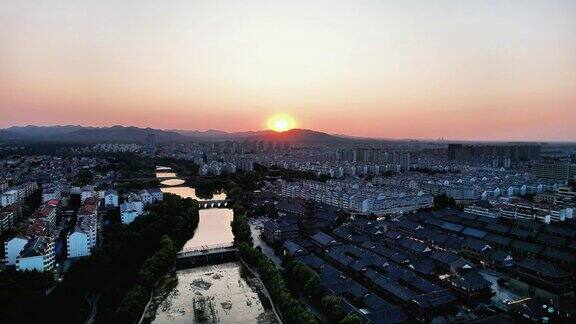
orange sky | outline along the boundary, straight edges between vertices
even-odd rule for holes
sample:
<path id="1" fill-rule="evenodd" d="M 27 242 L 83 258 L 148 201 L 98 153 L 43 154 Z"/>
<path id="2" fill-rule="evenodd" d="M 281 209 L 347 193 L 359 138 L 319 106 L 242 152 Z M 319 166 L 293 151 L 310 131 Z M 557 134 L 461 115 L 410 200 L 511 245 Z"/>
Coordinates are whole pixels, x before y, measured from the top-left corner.
<path id="1" fill-rule="evenodd" d="M 383 1 L 183 1 L 22 1 L 3 4 L 0 10 L 0 127 L 30 124 L 134 125 L 161 128 L 243 130 L 265 129 L 267 119 L 278 112 L 294 116 L 298 127 L 352 135 L 395 138 L 432 138 L 494 140 L 576 140 L 576 3 L 571 1 L 404 1 L 394 4 Z"/>

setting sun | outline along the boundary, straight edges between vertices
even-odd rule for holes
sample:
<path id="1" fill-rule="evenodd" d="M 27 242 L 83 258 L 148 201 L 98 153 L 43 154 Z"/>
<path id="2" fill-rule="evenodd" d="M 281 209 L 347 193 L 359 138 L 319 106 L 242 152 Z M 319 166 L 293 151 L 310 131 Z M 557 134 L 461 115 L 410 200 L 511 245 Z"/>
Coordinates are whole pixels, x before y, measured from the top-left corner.
<path id="1" fill-rule="evenodd" d="M 296 125 L 295 119 L 286 114 L 278 114 L 269 118 L 267 122 L 267 128 L 278 132 L 281 132 L 289 130 L 295 127 Z"/>

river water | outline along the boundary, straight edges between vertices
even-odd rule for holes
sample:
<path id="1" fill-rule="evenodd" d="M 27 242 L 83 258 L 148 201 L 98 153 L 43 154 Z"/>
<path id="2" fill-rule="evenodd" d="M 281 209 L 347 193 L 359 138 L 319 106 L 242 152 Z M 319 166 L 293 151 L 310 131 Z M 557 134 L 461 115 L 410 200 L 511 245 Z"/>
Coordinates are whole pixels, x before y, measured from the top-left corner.
<path id="1" fill-rule="evenodd" d="M 152 323 L 161 324 L 208 323 L 278 323 L 276 318 L 267 298 L 262 294 L 263 288 L 260 281 L 253 278 L 238 262 L 220 264 L 176 271 L 177 283 L 170 291 L 156 292 L 157 306 Z M 234 214 L 230 208 L 213 208 L 199 210 L 199 223 L 194 235 L 185 245 L 184 249 L 216 244 L 224 244 L 233 242 L 233 236 L 230 225 Z M 195 188 L 180 186 L 183 182 L 174 186 L 161 188 L 163 192 L 173 193 L 185 198 L 189 197 L 200 201 L 205 200 L 196 196 Z M 165 167 L 157 167 L 157 177 L 177 177 L 170 169 Z M 226 193 L 215 193 L 213 199 L 226 199 Z"/>

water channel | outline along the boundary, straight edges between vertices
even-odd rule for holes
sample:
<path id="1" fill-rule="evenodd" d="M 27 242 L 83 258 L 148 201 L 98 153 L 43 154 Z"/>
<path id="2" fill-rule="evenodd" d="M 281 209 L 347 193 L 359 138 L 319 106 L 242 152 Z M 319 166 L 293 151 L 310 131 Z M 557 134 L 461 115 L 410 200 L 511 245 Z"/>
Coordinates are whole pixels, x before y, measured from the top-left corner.
<path id="1" fill-rule="evenodd" d="M 232 262 L 221 264 L 176 271 L 177 282 L 165 291 L 156 291 L 152 304 L 156 306 L 155 313 L 150 314 L 148 309 L 146 317 L 154 317 L 144 321 L 158 324 L 211 323 L 279 323 L 267 298 L 262 292 L 261 282 L 257 280 L 238 262 Z M 185 245 L 184 249 L 209 245 L 230 243 L 234 240 L 230 225 L 234 214 L 230 208 L 212 208 L 199 210 L 199 224 L 193 236 Z M 183 180 L 177 179 L 177 175 L 168 167 L 157 167 L 157 176 L 160 180 L 167 177 L 172 179 L 160 181 L 164 186 L 161 191 L 200 201 L 208 200 L 197 197 L 195 189 L 187 186 L 182 186 Z M 218 191 L 212 199 L 226 199 L 226 194 Z"/>

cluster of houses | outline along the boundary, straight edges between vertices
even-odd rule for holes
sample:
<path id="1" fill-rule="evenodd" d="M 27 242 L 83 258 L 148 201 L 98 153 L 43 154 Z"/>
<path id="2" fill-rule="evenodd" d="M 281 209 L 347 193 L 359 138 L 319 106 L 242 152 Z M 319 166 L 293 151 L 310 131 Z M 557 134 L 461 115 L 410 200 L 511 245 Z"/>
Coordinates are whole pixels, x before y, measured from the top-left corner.
<path id="1" fill-rule="evenodd" d="M 78 212 L 76 224 L 70 231 L 68 235 L 66 244 L 67 248 L 67 257 L 70 258 L 81 257 L 90 255 L 92 248 L 97 244 L 98 222 L 98 212 L 99 200 L 93 197 L 88 197 L 83 200 Z"/>
<path id="2" fill-rule="evenodd" d="M 433 203 L 433 197 L 432 195 L 410 189 L 397 187 L 380 187 L 367 184 L 344 180 L 330 180 L 326 182 L 304 180 L 292 182 L 280 180 L 273 185 L 273 191 L 283 197 L 303 199 L 310 199 L 315 201 L 353 212 L 367 215 L 370 214 L 380 215 L 402 213 L 413 211 L 419 209 L 432 207 Z"/>
<path id="3" fill-rule="evenodd" d="M 199 165 L 199 171 L 198 171 L 201 176 L 213 175 L 214 176 L 219 176 L 223 174 L 231 174 L 236 173 L 237 166 L 233 163 L 229 162 L 212 161 L 208 164 L 201 162 Z"/>
<path id="4" fill-rule="evenodd" d="M 93 247 L 96 246 L 98 237 L 98 208 L 101 200 L 88 193 L 81 195 L 82 200 L 82 204 L 77 213 L 77 221 L 75 227 L 71 229 L 67 237 L 67 254 L 68 258 L 82 257 L 90 255 Z M 124 202 L 119 204 L 120 198 L 116 190 L 110 189 L 104 192 L 103 197 L 104 207 L 108 209 L 120 208 L 121 222 L 127 224 L 131 223 L 134 219 L 142 214 L 144 210 L 144 206 L 158 201 L 162 201 L 162 192 L 156 188 L 151 189 L 144 189 L 137 193 L 129 193 Z"/>
<path id="5" fill-rule="evenodd" d="M 21 185 L 9 188 L 0 194 L 0 206 L 4 207 L 15 203 L 22 202 L 36 190 L 38 189 L 38 184 L 35 182 L 28 182 Z"/>
<path id="6" fill-rule="evenodd" d="M 544 203 L 536 203 L 526 200 L 518 198 L 506 198 L 493 201 L 482 201 L 472 204 L 466 206 L 464 210 L 468 213 L 480 216 L 484 216 L 494 218 L 500 218 L 517 219 L 540 222 L 546 223 L 557 222 L 562 222 L 573 219 L 574 215 L 574 207 L 562 206 Z"/>
<path id="7" fill-rule="evenodd" d="M 130 193 L 121 198 L 116 190 L 111 189 L 104 192 L 95 191 L 93 187 L 89 186 L 68 190 L 72 194 L 77 194 L 80 198 L 80 204 L 75 223 L 62 222 L 57 226 L 56 221 L 57 215 L 61 214 L 62 192 L 59 188 L 50 186 L 43 194 L 43 204 L 25 220 L 20 220 L 19 225 L 23 229 L 4 243 L 5 255 L 5 264 L 22 271 L 30 270 L 45 271 L 54 270 L 56 265 L 55 261 L 58 247 L 58 239 L 60 231 L 66 226 L 70 227 L 66 236 L 66 241 L 61 244 L 62 248 L 66 247 L 66 258 L 75 258 L 89 256 L 97 244 L 100 227 L 99 212 L 104 209 L 120 209 L 122 223 L 128 224 L 143 213 L 145 206 L 162 200 L 163 196 L 161 191 L 156 188 L 142 190 L 136 193 Z M 14 226 L 21 212 L 19 200 L 10 200 L 11 204 L 2 208 L 1 219 L 3 228 L 7 222 L 6 229 Z M 71 217 L 66 220 L 72 221 Z"/>
<path id="8" fill-rule="evenodd" d="M 54 247 L 57 234 L 55 230 L 56 217 L 60 206 L 60 200 L 55 199 L 47 202 L 40 206 L 25 222 L 25 227 L 13 237 L 5 242 L 5 264 L 15 266 L 16 269 L 21 271 L 30 270 L 46 271 L 54 269 L 55 261 Z"/>
<path id="9" fill-rule="evenodd" d="M 106 208 L 113 208 L 120 207 L 120 212 L 121 220 L 123 224 L 130 224 L 134 219 L 142 214 L 144 210 L 144 206 L 163 200 L 163 194 L 161 190 L 157 188 L 153 188 L 151 189 L 144 189 L 136 193 L 130 193 L 120 205 L 119 200 L 118 191 L 111 189 L 107 190 L 104 195 L 104 200 Z"/>
<path id="10" fill-rule="evenodd" d="M 574 277 L 570 270 L 576 265 L 576 227 L 572 223 L 562 226 L 519 219 L 487 217 L 450 209 L 408 213 L 391 220 L 376 220 L 361 216 L 339 226 L 335 226 L 336 214 L 329 218 L 320 206 L 314 211 L 314 235 L 304 235 L 305 224 L 310 222 L 304 203 L 297 200 L 275 202 L 279 217 L 264 223 L 262 234 L 267 241 L 283 241 L 284 250 L 316 272 L 329 292 L 340 297 L 342 309 L 347 313 L 355 313 L 365 322 L 384 323 L 399 323 L 411 318 L 426 322 L 437 316 L 454 316 L 462 310 L 461 305 L 490 305 L 495 283 L 485 276 L 485 267 L 496 273 L 505 273 L 509 279 L 508 284 L 516 289 L 558 302 L 574 291 Z M 487 312 L 494 315 L 500 312 L 495 310 Z"/>
<path id="11" fill-rule="evenodd" d="M 9 187 L 4 181 L 0 186 L 0 234 L 15 226 L 16 222 L 20 219 L 25 200 L 34 192 L 38 189 L 38 184 L 35 182 L 26 182 L 17 186 Z"/>
<path id="12" fill-rule="evenodd" d="M 432 195 L 437 195 L 444 194 L 460 202 L 470 202 L 478 200 L 483 200 L 496 199 L 500 197 L 509 197 L 541 194 L 547 191 L 554 191 L 563 185 L 559 181 L 555 181 L 548 179 L 539 179 L 528 173 L 519 173 L 516 171 L 504 170 L 500 171 L 488 169 L 489 170 L 475 169 L 473 170 L 465 170 L 459 173 L 449 173 L 429 174 L 417 172 L 400 174 L 393 177 L 378 177 L 373 179 L 373 183 L 380 184 L 393 185 L 421 190 Z"/>

